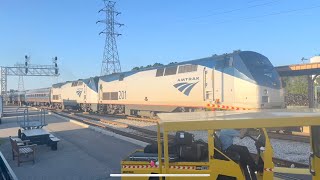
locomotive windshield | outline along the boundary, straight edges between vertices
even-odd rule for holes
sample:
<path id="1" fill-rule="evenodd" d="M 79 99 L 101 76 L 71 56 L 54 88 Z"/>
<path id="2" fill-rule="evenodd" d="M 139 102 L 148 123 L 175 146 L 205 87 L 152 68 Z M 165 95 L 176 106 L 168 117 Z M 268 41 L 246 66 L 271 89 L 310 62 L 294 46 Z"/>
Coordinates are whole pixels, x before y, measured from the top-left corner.
<path id="1" fill-rule="evenodd" d="M 281 88 L 281 85 L 280 78 L 274 67 L 268 59 L 268 58 L 260 54 L 253 52 L 242 52 L 239 54 L 243 62 L 246 66 L 247 68 L 250 72 L 254 80 L 260 85 L 262 85 L 268 87 L 277 88 Z"/>

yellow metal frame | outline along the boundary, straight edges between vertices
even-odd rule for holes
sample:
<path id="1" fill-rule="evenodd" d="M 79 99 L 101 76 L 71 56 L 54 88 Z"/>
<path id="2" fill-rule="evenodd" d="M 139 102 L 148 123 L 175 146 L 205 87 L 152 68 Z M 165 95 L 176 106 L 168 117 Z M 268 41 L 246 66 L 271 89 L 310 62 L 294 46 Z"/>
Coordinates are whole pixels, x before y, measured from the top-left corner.
<path id="1" fill-rule="evenodd" d="M 265 171 L 256 175 L 259 180 L 268 180 L 274 178 L 274 172 L 301 174 L 305 174 L 309 171 L 305 169 L 280 168 L 276 167 L 275 168 L 272 160 L 273 154 L 273 150 L 267 132 L 264 128 L 273 127 L 311 126 L 315 126 L 320 125 L 320 113 L 319 116 L 292 117 L 268 118 L 261 118 L 233 119 L 229 119 L 203 120 L 191 121 L 193 120 L 177 121 L 160 121 L 158 124 L 158 154 L 159 164 L 154 167 L 150 167 L 150 162 L 134 161 L 122 161 L 122 173 L 131 174 L 149 174 L 153 173 L 166 174 L 210 174 L 210 177 L 198 177 L 198 179 L 216 179 L 219 174 L 235 177 L 239 180 L 245 179 L 241 166 L 226 156 L 227 160 L 214 159 L 214 131 L 220 129 L 228 129 L 232 128 L 236 129 L 243 128 L 257 128 L 262 129 L 262 132 L 265 137 L 265 144 L 264 151 L 260 152 L 260 157 L 263 159 Z M 168 137 L 169 132 L 175 132 L 178 131 L 207 131 L 208 135 L 208 162 L 169 162 Z M 311 168 L 315 173 L 312 179 L 320 179 L 320 158 L 316 156 L 311 156 Z M 175 177 L 167 177 L 164 179 L 197 179 L 193 177 L 173 178 Z M 164 161 L 161 160 L 162 148 L 162 138 L 163 138 L 164 152 Z M 121 178 L 124 179 L 150 179 L 147 177 L 139 177 L 131 178 Z M 173 168 L 171 167 L 192 167 L 191 169 L 181 169 Z M 310 135 L 311 140 L 312 150 L 314 145 Z M 123 165 L 128 165 L 133 167 L 125 167 Z M 149 168 L 138 168 L 147 166 Z M 194 167 L 201 167 L 200 170 Z M 140 166 L 135 169 L 135 165 Z M 161 135 L 161 130 L 163 134 L 163 137 Z M 220 152 L 217 148 L 216 151 Z M 220 153 L 224 155 L 221 151 Z"/>

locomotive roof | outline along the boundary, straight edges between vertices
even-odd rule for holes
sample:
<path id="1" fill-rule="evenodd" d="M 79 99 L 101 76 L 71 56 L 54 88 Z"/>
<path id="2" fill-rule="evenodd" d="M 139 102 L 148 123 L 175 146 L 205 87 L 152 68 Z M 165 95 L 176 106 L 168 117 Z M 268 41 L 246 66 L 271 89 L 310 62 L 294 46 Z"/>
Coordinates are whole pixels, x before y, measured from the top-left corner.
<path id="1" fill-rule="evenodd" d="M 211 111 L 203 112 L 179 113 L 161 113 L 157 115 L 160 117 L 160 124 L 165 130 L 172 131 L 178 131 L 182 130 L 189 131 L 217 129 L 228 129 L 251 128 L 259 128 L 282 127 L 307 126 L 314 125 L 320 125 L 320 112 L 299 112 L 277 111 L 220 111 L 213 112 Z"/>
<path id="2" fill-rule="evenodd" d="M 68 82 L 69 81 L 55 84 L 52 85 L 53 88 L 59 88 L 68 83 Z"/>
<path id="3" fill-rule="evenodd" d="M 44 92 L 49 92 L 50 90 L 50 88 L 40 88 L 38 89 L 27 90 L 26 93 L 27 94 L 33 93 Z"/>
<path id="4" fill-rule="evenodd" d="M 80 79 L 72 81 L 68 81 L 54 84 L 51 86 L 54 88 L 59 88 L 64 85 L 68 83 L 76 82 L 81 81 L 85 83 L 89 82 L 90 79 L 92 79 L 96 82 L 94 83 L 97 83 L 97 79 L 100 77 L 96 76 L 94 77 L 87 78 L 83 79 Z"/>
<path id="5" fill-rule="evenodd" d="M 196 62 L 210 59 L 217 60 L 225 57 L 230 55 L 237 54 L 241 52 L 254 52 L 252 51 L 238 51 L 240 50 L 230 53 L 226 53 L 221 55 L 217 55 L 215 54 L 211 56 L 203 58 L 191 60 L 184 61 L 171 64 L 159 66 L 154 67 L 144 68 L 138 70 L 134 70 L 118 73 L 114 73 L 110 75 L 100 76 L 103 77 L 113 77 L 111 76 L 117 77 L 122 74 L 130 74 L 143 71 L 152 70 L 156 69 L 169 67 L 174 66 L 187 64 L 191 64 L 196 63 Z"/>

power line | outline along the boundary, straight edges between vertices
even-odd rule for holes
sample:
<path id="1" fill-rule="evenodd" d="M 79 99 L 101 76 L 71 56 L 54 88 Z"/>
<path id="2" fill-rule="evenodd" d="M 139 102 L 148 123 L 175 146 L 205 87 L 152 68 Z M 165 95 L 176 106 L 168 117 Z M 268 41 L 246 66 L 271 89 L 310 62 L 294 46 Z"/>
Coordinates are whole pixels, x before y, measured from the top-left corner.
<path id="1" fill-rule="evenodd" d="M 258 16 L 250 17 L 245 17 L 243 18 L 230 20 L 218 22 L 214 24 L 222 24 L 236 21 L 247 20 L 259 18 L 264 17 L 280 15 L 285 14 L 296 12 L 307 10 L 319 8 L 320 6 L 320 5 L 315 5 L 317 6 L 313 6 L 304 8 L 295 9 L 284 11 L 272 13 L 262 15 Z"/>
<path id="2" fill-rule="evenodd" d="M 258 1 L 262 1 L 260 0 L 252 0 L 246 3 L 249 3 L 247 4 L 253 3 Z"/>
<path id="3" fill-rule="evenodd" d="M 243 10 L 248 9 L 254 8 L 262 6 L 264 6 L 276 3 L 276 2 L 280 0 L 274 0 L 272 1 L 260 4 L 253 5 L 245 7 L 233 9 L 221 12 L 210 14 L 206 15 L 193 18 L 190 20 L 195 19 L 197 19 L 209 17 L 218 15 L 232 13 L 234 12 Z"/>

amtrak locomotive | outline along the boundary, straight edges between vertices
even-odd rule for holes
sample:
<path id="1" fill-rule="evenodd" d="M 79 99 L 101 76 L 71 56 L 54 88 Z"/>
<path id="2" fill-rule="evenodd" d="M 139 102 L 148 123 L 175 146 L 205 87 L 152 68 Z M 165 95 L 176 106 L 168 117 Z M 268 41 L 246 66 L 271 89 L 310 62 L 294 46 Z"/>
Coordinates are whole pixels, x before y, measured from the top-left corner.
<path id="1" fill-rule="evenodd" d="M 216 55 L 210 57 L 152 68 L 135 71 L 131 71 L 104 76 L 75 81 L 56 84 L 51 87 L 49 104 L 58 108 L 75 107 L 83 110 L 98 111 L 113 114 L 121 114 L 143 116 L 154 116 L 159 112 L 179 112 L 204 110 L 207 104 L 217 104 L 247 108 L 261 109 L 266 108 L 279 108 L 284 107 L 284 96 L 279 75 L 267 57 L 255 52 L 249 51 L 236 51 L 230 54 Z"/>

